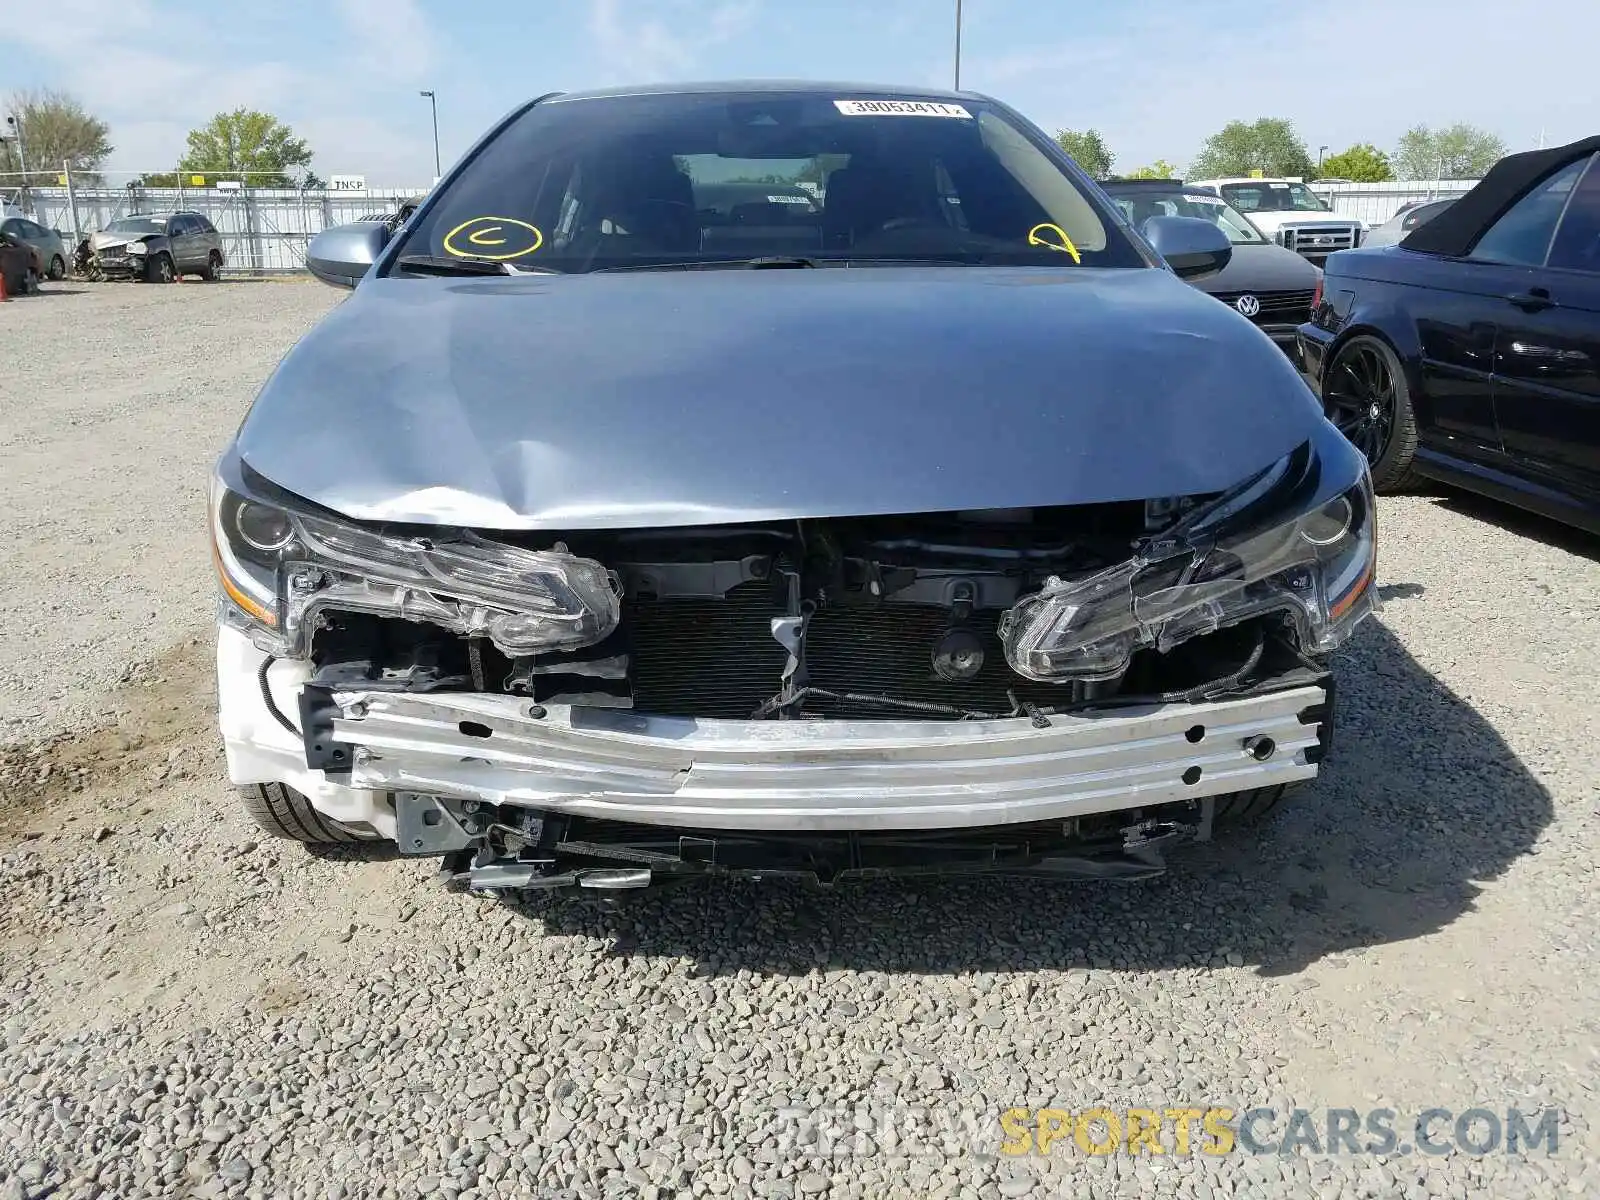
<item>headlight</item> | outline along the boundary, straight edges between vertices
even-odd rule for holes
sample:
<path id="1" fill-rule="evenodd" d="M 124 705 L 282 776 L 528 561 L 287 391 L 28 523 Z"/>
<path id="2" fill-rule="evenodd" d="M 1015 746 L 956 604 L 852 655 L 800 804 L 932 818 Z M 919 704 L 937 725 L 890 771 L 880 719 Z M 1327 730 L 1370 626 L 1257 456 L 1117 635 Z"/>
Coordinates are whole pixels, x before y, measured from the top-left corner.
<path id="1" fill-rule="evenodd" d="M 621 605 L 611 576 L 599 563 L 567 553 L 562 545 L 548 551 L 529 550 L 484 539 L 468 531 L 440 530 L 437 537 L 391 534 L 324 515 L 289 509 L 231 491 L 220 478 L 213 480 L 210 509 L 213 552 L 222 591 L 222 620 L 247 632 L 261 649 L 285 655 L 304 655 L 319 612 L 332 609 L 431 622 L 461 634 L 487 637 L 508 656 L 585 646 L 602 640 L 618 626 Z"/>
<path id="2" fill-rule="evenodd" d="M 1207 508 L 1197 509 L 1122 564 L 1077 581 L 1051 580 L 1007 612 L 1000 629 L 1009 664 L 1022 675 L 1036 680 L 1111 680 L 1126 670 L 1134 650 L 1147 647 L 1165 650 L 1192 638 L 1258 616 L 1280 613 L 1293 622 L 1302 651 L 1325 654 L 1342 642 L 1374 607 L 1375 534 L 1373 496 L 1367 472 L 1341 491 L 1319 480 L 1309 449 L 1303 449 Z"/>
<path id="3" fill-rule="evenodd" d="M 128 254 L 145 255 L 148 251 L 148 247 L 145 243 L 139 242 L 127 244 L 125 248 Z"/>

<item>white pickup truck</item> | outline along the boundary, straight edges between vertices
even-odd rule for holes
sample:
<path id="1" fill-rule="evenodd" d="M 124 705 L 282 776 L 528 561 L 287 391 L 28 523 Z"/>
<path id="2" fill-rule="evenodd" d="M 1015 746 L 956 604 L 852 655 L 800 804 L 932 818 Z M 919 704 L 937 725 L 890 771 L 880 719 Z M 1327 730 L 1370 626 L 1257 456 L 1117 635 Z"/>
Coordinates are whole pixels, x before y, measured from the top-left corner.
<path id="1" fill-rule="evenodd" d="M 1360 220 L 1335 214 L 1314 191 L 1299 178 L 1253 178 L 1236 177 L 1185 182 L 1187 186 L 1212 192 L 1243 213 L 1269 237 L 1320 265 L 1330 253 L 1360 245 L 1367 228 Z"/>

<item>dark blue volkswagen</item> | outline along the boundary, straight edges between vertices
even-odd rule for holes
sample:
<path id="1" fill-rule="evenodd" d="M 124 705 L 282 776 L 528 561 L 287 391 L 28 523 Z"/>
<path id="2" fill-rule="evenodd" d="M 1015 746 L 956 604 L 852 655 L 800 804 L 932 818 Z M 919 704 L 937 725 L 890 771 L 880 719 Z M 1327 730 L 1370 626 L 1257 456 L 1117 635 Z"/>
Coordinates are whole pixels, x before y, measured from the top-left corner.
<path id="1" fill-rule="evenodd" d="M 230 775 L 267 829 L 306 841 L 379 838 L 446 861 L 448 878 L 477 889 L 634 888 L 705 872 L 792 873 L 824 881 L 860 872 L 997 870 L 1074 877 L 1153 873 L 1166 843 L 1264 812 L 1320 767 L 1333 717 L 1327 658 L 1373 606 L 1374 522 L 1366 466 L 1267 335 L 1183 281 L 1226 265 L 1228 238 L 1210 221 L 1156 216 L 1137 229 L 1041 131 L 989 97 L 850 85 L 724 84 L 548 96 L 518 109 L 485 136 L 397 231 L 370 221 L 318 236 L 310 268 L 354 293 L 288 353 L 219 462 L 210 508 L 220 585 L 219 684 Z"/>

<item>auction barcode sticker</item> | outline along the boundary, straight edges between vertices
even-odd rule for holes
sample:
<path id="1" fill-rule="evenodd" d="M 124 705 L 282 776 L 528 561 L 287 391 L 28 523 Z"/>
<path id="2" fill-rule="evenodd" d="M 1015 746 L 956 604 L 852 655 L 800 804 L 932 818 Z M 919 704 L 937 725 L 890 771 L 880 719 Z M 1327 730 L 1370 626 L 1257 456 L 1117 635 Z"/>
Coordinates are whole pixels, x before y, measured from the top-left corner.
<path id="1" fill-rule="evenodd" d="M 833 104 L 841 114 L 848 116 L 919 116 L 972 119 L 971 113 L 962 105 L 936 102 L 897 100 L 854 100 L 836 99 Z"/>

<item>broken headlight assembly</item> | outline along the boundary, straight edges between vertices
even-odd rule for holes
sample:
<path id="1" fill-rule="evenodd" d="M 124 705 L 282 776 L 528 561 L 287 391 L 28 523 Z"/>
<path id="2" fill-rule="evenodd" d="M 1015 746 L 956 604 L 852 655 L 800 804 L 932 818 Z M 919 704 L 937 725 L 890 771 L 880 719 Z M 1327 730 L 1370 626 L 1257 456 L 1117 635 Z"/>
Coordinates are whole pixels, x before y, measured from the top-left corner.
<path id="1" fill-rule="evenodd" d="M 578 648 L 601 641 L 615 629 L 620 617 L 619 593 L 613 576 L 599 563 L 567 553 L 563 544 L 537 551 L 499 543 L 460 529 L 407 534 L 359 525 L 336 516 L 286 505 L 214 476 L 209 503 L 212 547 L 222 593 L 222 623 L 243 630 L 262 651 L 286 657 L 304 657 L 319 613 L 329 609 L 430 622 L 462 635 L 486 637 L 508 656 Z"/>
<path id="2" fill-rule="evenodd" d="M 1302 652 L 1321 655 L 1337 647 L 1376 606 L 1373 492 L 1365 466 L 1335 445 L 1323 448 L 1335 462 L 1323 463 L 1309 443 L 1255 477 L 1138 545 L 1132 559 L 1089 576 L 1069 581 L 1056 577 L 1005 613 L 1000 632 L 1009 664 L 1020 674 L 1039 681 L 1115 679 L 1127 670 L 1134 651 L 1148 647 L 1164 651 L 1192 638 L 1257 617 L 1280 615 L 1290 623 Z"/>

